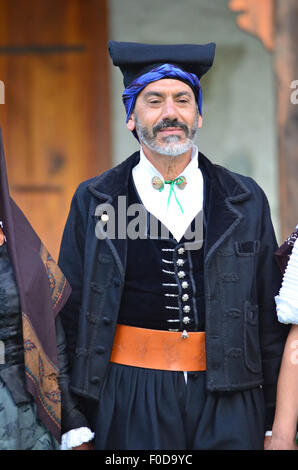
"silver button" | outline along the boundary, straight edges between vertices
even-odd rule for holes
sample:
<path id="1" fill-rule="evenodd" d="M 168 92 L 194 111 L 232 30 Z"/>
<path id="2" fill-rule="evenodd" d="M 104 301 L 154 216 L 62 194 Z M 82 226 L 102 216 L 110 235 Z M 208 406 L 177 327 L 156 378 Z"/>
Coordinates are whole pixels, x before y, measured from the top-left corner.
<path id="1" fill-rule="evenodd" d="M 187 305 L 183 307 L 183 311 L 186 313 L 189 313 L 191 309 L 189 305 Z"/>
<path id="2" fill-rule="evenodd" d="M 153 176 L 151 183 L 152 181 L 152 184 L 153 188 L 158 190 L 161 191 L 163 190 L 164 186 L 164 184 L 160 177 L 156 176 L 154 178 Z"/>
<path id="3" fill-rule="evenodd" d="M 190 318 L 187 316 L 183 317 L 183 320 L 182 320 L 184 324 L 189 324 L 190 322 Z"/>
<path id="4" fill-rule="evenodd" d="M 184 264 L 184 260 L 182 259 L 178 259 L 177 262 L 178 267 L 179 266 L 183 266 Z"/>
<path id="5" fill-rule="evenodd" d="M 182 283 L 182 287 L 183 289 L 187 289 L 189 285 L 187 281 L 183 281 Z"/>
<path id="6" fill-rule="evenodd" d="M 183 175 L 178 178 L 179 181 L 176 181 L 176 184 L 179 189 L 182 190 L 185 188 L 187 183 L 186 179 Z"/>
<path id="7" fill-rule="evenodd" d="M 107 222 L 109 219 L 109 215 L 105 213 L 103 215 L 102 213 L 101 219 L 103 222 Z"/>
<path id="8" fill-rule="evenodd" d="M 188 338 L 188 334 L 186 330 L 184 330 L 181 335 L 182 338 L 184 339 Z"/>
<path id="9" fill-rule="evenodd" d="M 178 249 L 178 253 L 179 255 L 184 254 L 185 250 L 183 247 L 181 247 Z"/>
<path id="10" fill-rule="evenodd" d="M 187 294 L 183 294 L 182 299 L 182 301 L 186 302 L 189 298 L 189 295 Z"/>
<path id="11" fill-rule="evenodd" d="M 179 279 L 180 278 L 184 278 L 185 276 L 185 272 L 183 271 L 179 271 L 178 274 Z"/>

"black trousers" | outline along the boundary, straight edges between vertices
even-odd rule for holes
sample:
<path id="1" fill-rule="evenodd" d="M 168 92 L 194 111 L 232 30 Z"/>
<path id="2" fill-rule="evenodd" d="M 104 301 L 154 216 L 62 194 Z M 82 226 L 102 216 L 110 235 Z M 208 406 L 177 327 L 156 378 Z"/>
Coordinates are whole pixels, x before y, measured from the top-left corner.
<path id="1" fill-rule="evenodd" d="M 260 387 L 240 392 L 210 393 L 206 391 L 206 381 L 205 372 L 189 373 L 186 382 L 183 372 L 176 372 L 145 369 L 110 363 L 109 369 L 101 387 L 97 413 L 95 421 L 95 449 L 108 450 L 258 450 L 263 449 L 265 429 L 264 418 L 264 403 L 263 392 Z"/>

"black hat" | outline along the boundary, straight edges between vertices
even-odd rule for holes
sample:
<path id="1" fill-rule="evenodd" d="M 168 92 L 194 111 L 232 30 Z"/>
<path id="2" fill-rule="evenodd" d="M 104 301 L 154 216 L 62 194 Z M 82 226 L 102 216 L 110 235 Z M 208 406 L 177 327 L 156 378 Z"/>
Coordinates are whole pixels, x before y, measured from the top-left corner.
<path id="1" fill-rule="evenodd" d="M 167 63 L 176 65 L 184 70 L 195 74 L 200 79 L 209 69 L 213 63 L 215 52 L 216 43 L 210 43 L 202 45 L 194 44 L 184 44 L 164 45 L 109 41 L 108 46 L 110 55 L 114 65 L 119 67 L 123 75 L 123 79 L 125 88 L 137 77 L 153 69 L 155 66 Z"/>

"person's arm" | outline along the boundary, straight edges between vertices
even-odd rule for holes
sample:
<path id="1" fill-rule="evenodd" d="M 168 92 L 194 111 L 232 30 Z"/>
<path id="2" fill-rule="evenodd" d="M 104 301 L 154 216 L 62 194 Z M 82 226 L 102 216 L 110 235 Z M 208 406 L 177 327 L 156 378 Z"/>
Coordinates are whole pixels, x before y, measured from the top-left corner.
<path id="1" fill-rule="evenodd" d="M 296 436 L 298 416 L 298 325 L 293 325 L 288 336 L 284 352 L 278 381 L 277 394 L 276 409 L 272 432 L 272 436 L 266 448 L 269 450 L 298 450 L 296 442 Z"/>
<path id="2" fill-rule="evenodd" d="M 75 358 L 75 352 L 79 326 L 79 315 L 83 293 L 84 262 L 86 226 L 87 209 L 81 206 L 82 198 L 79 197 L 77 189 L 72 200 L 70 210 L 64 230 L 59 255 L 58 265 L 65 276 L 71 287 L 71 295 L 60 313 L 65 335 L 68 357 L 70 374 Z"/>
<path id="3" fill-rule="evenodd" d="M 89 429 L 87 420 L 80 409 L 77 399 L 71 392 L 69 386 L 68 359 L 66 349 L 66 344 L 63 326 L 59 314 L 56 319 L 56 331 L 58 355 L 59 367 L 59 374 L 58 379 L 61 396 L 62 426 L 62 442 L 61 449 L 64 450 L 68 449 L 79 450 L 90 450 L 94 447 L 91 442 L 94 437 L 94 433 Z"/>
<path id="4" fill-rule="evenodd" d="M 72 200 L 70 211 L 64 231 L 61 245 L 58 264 L 66 277 L 72 289 L 70 296 L 66 304 L 60 313 L 63 327 L 62 328 L 65 339 L 62 343 L 66 345 L 67 359 L 67 371 L 64 380 L 68 381 L 64 385 L 64 391 L 67 387 L 67 395 L 64 396 L 62 391 L 62 449 L 85 450 L 89 450 L 93 447 L 91 441 L 94 436 L 87 419 L 80 411 L 77 402 L 77 397 L 69 392 L 69 378 L 75 358 L 75 351 L 78 331 L 79 315 L 82 297 L 83 272 L 86 228 L 88 209 L 81 205 L 83 199 L 78 196 L 79 187 Z"/>
<path id="5" fill-rule="evenodd" d="M 278 265 L 274 257 L 277 248 L 277 244 L 270 216 L 270 208 L 266 196 L 262 192 L 263 200 L 263 204 L 262 223 L 260 227 L 260 246 L 259 259 L 255 282 L 258 290 L 259 320 L 261 350 L 264 381 L 263 388 L 265 404 L 265 431 L 271 431 L 273 424 L 275 412 L 277 383 L 285 344 L 289 330 L 289 326 L 279 322 L 277 318 L 275 301 L 274 297 L 278 294 L 282 279 L 281 273 Z"/>

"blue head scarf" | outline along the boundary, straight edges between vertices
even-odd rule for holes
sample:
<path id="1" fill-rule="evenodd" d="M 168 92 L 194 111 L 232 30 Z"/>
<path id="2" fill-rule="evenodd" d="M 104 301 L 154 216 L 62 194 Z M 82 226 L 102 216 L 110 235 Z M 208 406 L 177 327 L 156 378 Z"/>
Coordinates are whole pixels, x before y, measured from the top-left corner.
<path id="1" fill-rule="evenodd" d="M 138 94 L 149 84 L 155 81 L 165 78 L 171 78 L 183 81 L 190 85 L 193 90 L 197 100 L 199 112 L 202 116 L 202 94 L 200 82 L 198 78 L 195 74 L 186 72 L 174 65 L 168 64 L 163 64 L 140 76 L 127 86 L 123 93 L 122 98 L 126 111 L 127 116 L 126 121 L 127 123 L 133 111 Z"/>

